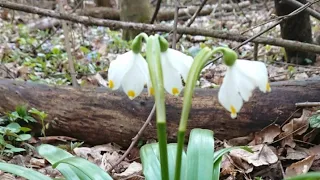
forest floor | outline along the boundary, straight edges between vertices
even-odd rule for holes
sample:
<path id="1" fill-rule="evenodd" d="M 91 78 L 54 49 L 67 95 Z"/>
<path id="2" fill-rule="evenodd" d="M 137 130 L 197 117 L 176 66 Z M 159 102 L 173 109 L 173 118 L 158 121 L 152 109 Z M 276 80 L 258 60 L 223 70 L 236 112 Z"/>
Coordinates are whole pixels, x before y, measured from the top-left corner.
<path id="1" fill-rule="evenodd" d="M 273 124 L 258 132 L 252 137 L 241 137 L 230 140 L 217 141 L 218 148 L 234 145 L 251 145 L 255 151 L 252 155 L 240 150 L 235 150 L 225 157 L 222 164 L 221 179 L 281 179 L 284 174 L 291 175 L 300 174 L 307 170 L 320 171 L 320 145 L 316 145 L 314 140 L 318 133 L 317 129 L 308 128 L 310 121 L 320 120 L 320 116 L 317 108 L 303 109 L 302 117 L 289 119 L 285 125 L 281 126 Z M 0 78 L 6 78 L 57 85 L 71 85 L 71 79 L 65 46 L 63 31 L 59 25 L 55 27 L 43 28 L 45 23 L 52 23 L 53 19 L 32 14 L 15 11 L 0 10 L 1 17 L 0 22 Z M 86 26 L 80 24 L 70 23 L 70 38 L 72 55 L 75 59 L 75 66 L 77 81 L 81 87 L 91 87 L 106 86 L 108 64 L 120 54 L 129 50 L 131 42 L 121 40 L 121 30 L 115 31 L 106 27 Z M 217 9 L 215 13 L 223 13 L 219 16 L 211 15 L 196 18 L 191 27 L 202 27 L 206 29 L 211 29 L 234 32 L 242 32 L 271 19 L 274 13 L 273 3 L 269 2 L 265 4 L 255 4 L 230 12 L 224 12 Z M 257 60 L 267 63 L 270 81 L 301 80 L 320 75 L 320 55 L 315 64 L 304 66 L 286 63 L 284 48 L 267 45 L 259 45 L 257 51 Z M 88 159 L 107 171 L 121 156 L 125 150 L 113 143 L 91 147 L 85 144 L 72 144 L 78 140 L 64 136 L 54 137 L 49 137 L 45 140 L 68 150 L 78 156 Z M 2 154 L 4 161 L 35 169 L 54 178 L 62 175 L 35 152 L 30 150 L 17 153 Z M 235 47 L 241 43 L 221 39 L 199 36 L 184 35 L 178 43 L 178 49 L 194 57 L 204 46 L 213 47 L 222 46 Z M 143 179 L 141 163 L 139 159 L 139 148 L 134 148 L 130 156 L 118 165 L 111 173 L 114 178 L 123 179 Z M 198 86 L 202 88 L 215 88 L 220 86 L 227 67 L 219 61 L 214 64 L 210 65 L 203 70 Z M 239 58 L 243 59 L 254 60 L 254 43 L 248 43 L 238 50 Z M 280 38 L 280 27 L 278 26 L 262 36 Z M 246 34 L 252 36 L 269 26 L 271 22 L 247 31 Z M 42 143 L 43 138 L 33 137 L 24 143 L 34 146 Z M 320 32 L 320 22 L 311 17 L 312 32 Z M 0 172 L 0 179 L 22 179 L 6 173 Z M 241 144 L 242 139 L 252 139 L 246 144 Z M 179 21 L 178 25 L 184 26 L 185 21 Z M 166 37 L 173 38 L 167 33 L 161 33 Z M 173 24 L 173 20 L 160 23 Z M 0 114 L 3 120 L 7 114 Z M 306 127 L 297 131 L 297 127 Z"/>

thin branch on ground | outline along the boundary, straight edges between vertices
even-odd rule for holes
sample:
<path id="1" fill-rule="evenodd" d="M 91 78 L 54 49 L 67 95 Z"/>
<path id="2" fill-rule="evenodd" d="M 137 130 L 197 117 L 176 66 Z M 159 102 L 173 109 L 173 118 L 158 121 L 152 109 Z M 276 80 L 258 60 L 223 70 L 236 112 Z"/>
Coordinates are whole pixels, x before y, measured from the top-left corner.
<path id="1" fill-rule="evenodd" d="M 116 163 L 112 165 L 112 167 L 107 171 L 110 172 L 119 164 L 128 156 L 130 152 L 137 142 L 141 136 L 143 132 L 152 119 L 153 116 L 155 112 L 156 107 L 155 104 L 154 104 L 152 109 L 147 119 L 139 131 L 134 138 L 133 138 L 131 143 L 129 147 L 126 151 Z"/>
<path id="2" fill-rule="evenodd" d="M 90 17 L 74 15 L 75 14 L 58 13 L 54 11 L 40 8 L 36 7 L 32 7 L 15 3 L 9 2 L 4 0 L 0 0 L 0 7 L 22 11 L 30 13 L 34 13 L 55 18 L 60 19 L 71 21 L 88 25 L 93 25 L 109 27 L 111 29 L 132 29 L 139 30 L 147 32 L 168 32 L 172 31 L 172 27 L 168 25 L 162 25 L 160 24 L 154 25 L 139 23 L 125 22 L 109 20 L 104 19 L 104 20 L 99 19 Z M 308 43 L 304 43 L 290 40 L 286 40 L 279 38 L 255 37 L 250 41 L 261 44 L 266 44 L 288 48 L 294 50 L 316 53 L 320 54 L 320 46 Z M 247 36 L 236 33 L 232 33 L 223 31 L 211 30 L 206 30 L 202 28 L 178 27 L 177 29 L 177 33 L 182 34 L 199 35 L 211 37 L 242 42 L 250 38 L 250 36 Z M 309 6 L 311 4 L 305 4 Z"/>
<path id="3" fill-rule="evenodd" d="M 72 81 L 72 86 L 74 87 L 78 87 L 74 65 L 74 64 L 71 51 L 71 45 L 69 39 L 70 41 L 69 32 L 69 28 L 66 22 L 67 21 L 62 21 L 63 32 L 64 34 L 65 47 L 67 52 L 69 67 L 69 69 Z M 64 7 L 63 6 L 62 1 L 59 1 L 59 9 L 61 13 L 65 13 Z"/>
<path id="4" fill-rule="evenodd" d="M 311 107 L 320 106 L 320 102 L 298 102 L 300 103 L 296 103 L 295 106 L 298 107 Z"/>
<path id="5" fill-rule="evenodd" d="M 157 0 L 156 7 L 153 15 L 151 19 L 150 24 L 153 24 L 155 21 L 161 6 L 161 0 Z"/>

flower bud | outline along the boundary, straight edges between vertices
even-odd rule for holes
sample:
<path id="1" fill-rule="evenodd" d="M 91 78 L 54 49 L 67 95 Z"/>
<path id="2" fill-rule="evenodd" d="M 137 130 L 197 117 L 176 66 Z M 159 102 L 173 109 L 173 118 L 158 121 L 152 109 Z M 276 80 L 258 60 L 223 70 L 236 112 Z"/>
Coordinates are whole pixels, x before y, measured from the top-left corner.
<path id="1" fill-rule="evenodd" d="M 169 47 L 169 45 L 166 39 L 161 36 L 159 36 L 159 40 L 161 52 L 166 52 Z"/>
<path id="2" fill-rule="evenodd" d="M 228 66 L 232 66 L 234 64 L 238 57 L 237 58 L 237 53 L 233 50 L 229 48 L 223 47 L 219 47 L 214 50 L 221 52 L 223 55 L 223 59 L 224 63 Z"/>
<path id="3" fill-rule="evenodd" d="M 142 37 L 143 36 L 139 35 L 135 37 L 132 43 L 132 44 L 131 48 L 133 52 L 137 54 L 141 52 L 142 44 Z"/>

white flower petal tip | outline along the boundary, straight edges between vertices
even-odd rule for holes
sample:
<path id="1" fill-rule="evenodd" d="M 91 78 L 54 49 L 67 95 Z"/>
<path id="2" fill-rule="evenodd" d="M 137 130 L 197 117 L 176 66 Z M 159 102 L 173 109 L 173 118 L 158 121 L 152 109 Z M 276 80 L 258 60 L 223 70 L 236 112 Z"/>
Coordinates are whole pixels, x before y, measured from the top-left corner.
<path id="1" fill-rule="evenodd" d="M 127 92 L 127 95 L 132 101 L 136 96 L 137 95 L 134 90 L 130 90 Z"/>
<path id="2" fill-rule="evenodd" d="M 174 96 L 178 96 L 180 93 L 179 89 L 177 88 L 172 88 L 172 93 Z"/>
<path id="3" fill-rule="evenodd" d="M 271 88 L 269 82 L 266 84 L 266 92 L 271 92 Z"/>
<path id="4" fill-rule="evenodd" d="M 237 112 L 234 106 L 232 105 L 231 104 L 230 110 L 231 114 L 231 118 L 234 119 L 237 117 Z"/>

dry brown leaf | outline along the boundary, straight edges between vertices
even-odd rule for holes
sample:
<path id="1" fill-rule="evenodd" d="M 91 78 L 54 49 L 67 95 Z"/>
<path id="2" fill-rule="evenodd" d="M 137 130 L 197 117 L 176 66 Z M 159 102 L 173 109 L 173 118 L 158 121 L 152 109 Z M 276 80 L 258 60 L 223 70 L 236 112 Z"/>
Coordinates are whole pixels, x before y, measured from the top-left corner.
<path id="1" fill-rule="evenodd" d="M 249 143 L 249 145 L 254 145 L 266 143 L 270 143 L 274 141 L 274 138 L 278 136 L 281 133 L 280 126 L 275 124 L 272 124 L 263 129 L 259 132 L 255 133 L 255 135 L 254 140 Z"/>
<path id="2" fill-rule="evenodd" d="M 315 155 L 315 159 L 318 160 L 316 159 L 320 159 L 320 145 L 316 145 L 316 146 L 309 148 L 308 150 L 310 154 L 311 155 Z"/>
<path id="3" fill-rule="evenodd" d="M 303 112 L 300 118 L 295 118 L 293 119 L 288 123 L 282 127 L 283 132 L 279 135 L 279 138 L 287 137 L 281 141 L 282 148 L 283 147 L 286 145 L 291 146 L 289 147 L 294 148 L 296 144 L 293 140 L 293 136 L 296 135 L 301 135 L 304 133 L 305 133 L 309 126 L 309 123 L 308 118 L 311 116 L 312 112 L 308 110 L 304 109 L 303 108 Z"/>
<path id="4" fill-rule="evenodd" d="M 233 150 L 230 152 L 230 156 L 232 156 L 240 158 L 245 161 L 257 167 L 257 166 L 268 165 L 275 163 L 278 161 L 278 157 L 277 156 L 270 147 L 264 144 L 259 144 L 261 145 L 251 146 L 250 147 L 253 151 L 253 153 L 251 153 L 242 149 L 239 149 Z"/>
<path id="5" fill-rule="evenodd" d="M 221 175 L 224 175 L 222 176 L 233 174 L 235 172 L 236 172 L 234 165 L 231 163 L 229 158 L 226 158 L 226 156 L 223 156 L 223 159 L 221 163 L 221 172 L 220 170 Z"/>
<path id="6" fill-rule="evenodd" d="M 309 155 L 309 154 L 306 149 L 301 148 L 295 149 L 288 147 L 287 150 L 285 159 L 296 160 L 300 160 L 308 157 Z"/>
<path id="7" fill-rule="evenodd" d="M 228 144 L 232 145 L 233 146 L 239 146 L 248 145 L 248 143 L 252 141 L 254 137 L 253 133 L 250 134 L 250 135 L 243 137 L 238 137 L 228 140 Z"/>
<path id="8" fill-rule="evenodd" d="M 294 163 L 288 167 L 287 166 L 286 173 L 285 171 L 287 177 L 294 176 L 306 173 L 308 172 L 310 168 L 313 163 L 315 156 L 313 155 L 308 157 L 303 160 L 299 161 L 295 163 Z"/>
<path id="9" fill-rule="evenodd" d="M 122 179 L 125 179 L 135 175 L 141 175 L 142 173 L 142 165 L 140 163 L 134 162 L 132 163 L 131 163 L 125 171 L 121 173 L 116 173 L 115 172 L 114 177 Z"/>
<path id="10" fill-rule="evenodd" d="M 231 162 L 236 165 L 236 168 L 241 170 L 242 172 L 247 173 L 251 173 L 253 170 L 253 166 L 240 158 L 241 157 L 232 156 L 228 156 L 231 158 L 229 159 L 230 161 Z"/>
<path id="11" fill-rule="evenodd" d="M 104 170 L 109 171 L 107 170 L 111 169 L 114 164 L 116 164 L 116 163 L 121 157 L 121 155 L 115 151 L 111 153 L 107 153 L 103 154 L 101 161 L 100 167 Z"/>
<path id="12" fill-rule="evenodd" d="M 45 159 L 31 158 L 30 161 L 30 165 L 32 165 L 32 167 L 41 168 L 45 167 L 46 166 L 46 162 Z"/>

